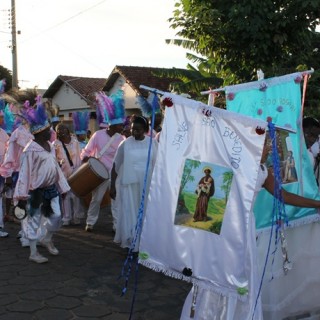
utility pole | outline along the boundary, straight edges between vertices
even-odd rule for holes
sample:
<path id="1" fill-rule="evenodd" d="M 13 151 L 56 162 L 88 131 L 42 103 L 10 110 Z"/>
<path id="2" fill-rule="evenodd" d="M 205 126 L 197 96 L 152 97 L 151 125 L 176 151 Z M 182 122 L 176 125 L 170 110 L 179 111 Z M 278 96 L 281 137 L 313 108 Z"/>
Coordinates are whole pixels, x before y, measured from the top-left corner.
<path id="1" fill-rule="evenodd" d="M 15 0 L 11 0 L 11 23 L 12 43 L 12 47 L 11 45 L 12 53 L 12 88 L 14 89 L 18 89 L 18 79 L 17 60 L 17 50 L 16 31 L 16 21 L 15 4 Z"/>

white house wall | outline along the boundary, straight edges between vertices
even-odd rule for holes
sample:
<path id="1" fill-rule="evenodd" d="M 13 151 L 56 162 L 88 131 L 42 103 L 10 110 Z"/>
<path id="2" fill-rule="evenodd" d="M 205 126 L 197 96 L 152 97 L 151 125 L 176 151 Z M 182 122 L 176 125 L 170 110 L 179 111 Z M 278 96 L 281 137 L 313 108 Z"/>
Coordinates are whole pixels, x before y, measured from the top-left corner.
<path id="1" fill-rule="evenodd" d="M 84 99 L 75 91 L 69 86 L 67 84 L 63 84 L 54 96 L 52 100 L 54 104 L 59 105 L 60 109 L 59 115 L 62 116 L 63 115 L 65 119 L 68 118 L 70 113 L 76 111 L 80 111 L 85 110 L 92 111 Z"/>

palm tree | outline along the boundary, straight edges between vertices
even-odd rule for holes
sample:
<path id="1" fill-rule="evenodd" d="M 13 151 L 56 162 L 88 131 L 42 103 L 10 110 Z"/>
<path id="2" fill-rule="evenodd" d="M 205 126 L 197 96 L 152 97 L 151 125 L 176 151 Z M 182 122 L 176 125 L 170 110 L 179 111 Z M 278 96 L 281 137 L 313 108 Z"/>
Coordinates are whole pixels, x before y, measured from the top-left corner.
<path id="1" fill-rule="evenodd" d="M 224 191 L 225 195 L 225 201 L 227 204 L 228 198 L 228 196 L 230 192 L 233 175 L 233 172 L 229 171 L 226 172 L 224 172 L 223 177 L 223 185 L 221 185 L 221 190 Z"/>

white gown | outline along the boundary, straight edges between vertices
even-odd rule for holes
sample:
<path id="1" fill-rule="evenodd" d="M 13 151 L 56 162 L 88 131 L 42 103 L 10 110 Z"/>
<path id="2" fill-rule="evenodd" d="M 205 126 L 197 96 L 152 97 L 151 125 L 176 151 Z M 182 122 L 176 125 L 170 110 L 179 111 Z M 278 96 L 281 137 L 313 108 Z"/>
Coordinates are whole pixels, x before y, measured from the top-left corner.
<path id="1" fill-rule="evenodd" d="M 118 175 L 117 180 L 119 179 L 117 186 L 118 186 L 116 198 L 117 216 L 117 223 L 114 241 L 124 248 L 126 247 L 130 247 L 135 234 L 135 230 L 141 199 L 144 183 L 144 179 L 146 168 L 150 138 L 146 137 L 142 140 L 135 140 L 134 137 L 130 137 L 120 144 L 114 160 L 115 168 Z M 153 138 L 152 145 L 152 151 L 150 157 L 150 163 L 148 177 L 146 186 L 145 203 L 146 204 L 153 168 L 155 163 L 158 143 Z M 134 252 L 138 250 L 139 242 L 137 240 Z"/>

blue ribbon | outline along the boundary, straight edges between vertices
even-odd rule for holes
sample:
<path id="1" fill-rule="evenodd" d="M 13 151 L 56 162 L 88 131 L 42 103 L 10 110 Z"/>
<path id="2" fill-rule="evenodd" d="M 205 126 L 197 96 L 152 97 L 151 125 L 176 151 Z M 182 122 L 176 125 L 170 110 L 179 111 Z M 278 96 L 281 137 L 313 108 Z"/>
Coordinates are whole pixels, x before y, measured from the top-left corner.
<path id="1" fill-rule="evenodd" d="M 132 318 L 134 306 L 138 284 L 138 278 L 139 266 L 137 256 L 135 257 L 133 251 L 141 234 L 144 215 L 144 207 L 146 191 L 148 177 L 151 157 L 152 145 L 152 134 L 154 126 L 155 115 L 155 111 L 158 104 L 158 97 L 155 91 L 152 103 L 152 111 L 151 132 L 149 145 L 148 150 L 148 154 L 145 173 L 144 177 L 144 181 L 140 205 L 138 212 L 137 222 L 135 228 L 135 235 L 132 241 L 128 252 L 127 257 L 122 268 L 120 277 L 125 277 L 125 283 L 121 295 L 122 296 L 126 293 L 133 264 L 135 261 L 135 277 L 134 290 L 131 307 L 129 320 Z"/>
<path id="2" fill-rule="evenodd" d="M 254 315 L 261 292 L 263 282 L 269 257 L 270 252 L 274 226 L 275 226 L 275 249 L 272 253 L 272 268 L 274 264 L 275 254 L 278 249 L 279 238 L 279 233 L 283 227 L 282 223 L 283 219 L 288 226 L 288 218 L 286 214 L 285 209 L 284 201 L 282 195 L 282 180 L 280 172 L 280 162 L 277 145 L 277 137 L 276 133 L 275 126 L 272 122 L 268 122 L 269 134 L 270 138 L 272 142 L 272 157 L 274 176 L 274 190 L 272 222 L 271 226 L 270 235 L 268 243 L 268 247 L 261 278 L 258 292 L 252 317 L 254 320 Z M 273 279 L 273 275 L 271 279 Z"/>

